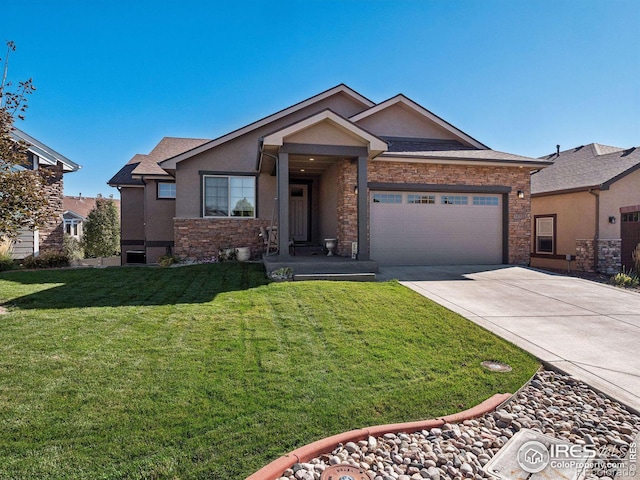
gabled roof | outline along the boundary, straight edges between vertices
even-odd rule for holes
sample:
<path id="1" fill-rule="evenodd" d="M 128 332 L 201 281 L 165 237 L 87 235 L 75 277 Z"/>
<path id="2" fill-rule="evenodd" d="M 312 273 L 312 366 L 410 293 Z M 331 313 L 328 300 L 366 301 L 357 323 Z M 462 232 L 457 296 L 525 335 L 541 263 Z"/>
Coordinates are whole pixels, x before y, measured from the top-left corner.
<path id="1" fill-rule="evenodd" d="M 344 84 L 339 85 L 282 110 L 231 132 L 215 139 L 207 143 L 180 154 L 163 162 L 162 167 L 168 169 L 174 169 L 177 163 L 241 136 L 268 124 L 339 93 L 345 94 L 359 102 L 365 107 L 371 107 L 376 104 Z"/>
<path id="2" fill-rule="evenodd" d="M 74 172 L 80 169 L 80 165 L 70 160 L 66 157 L 39 141 L 14 126 L 10 133 L 10 134 L 13 139 L 17 141 L 21 140 L 27 143 L 29 151 L 38 157 L 40 163 L 44 163 L 50 165 L 56 165 L 59 161 L 63 166 L 63 170 L 66 172 Z"/>
<path id="3" fill-rule="evenodd" d="M 614 182 L 640 168 L 640 148 L 634 147 L 626 149 L 593 143 L 588 145 L 574 148 L 542 157 L 542 159 L 552 161 L 552 165 L 532 175 L 531 181 L 532 195 L 546 195 L 556 193 L 595 189 L 606 190 Z"/>
<path id="4" fill-rule="evenodd" d="M 168 173 L 157 164 L 159 162 L 183 152 L 203 144 L 209 141 L 208 139 L 179 138 L 173 137 L 164 137 L 152 150 L 148 155 L 140 154 L 134 155 L 129 162 L 116 173 L 107 183 L 112 186 L 140 186 L 144 185 L 142 178 L 144 176 L 160 176 L 171 177 Z"/>
<path id="5" fill-rule="evenodd" d="M 480 149 L 487 149 L 488 147 L 464 132 L 402 94 L 399 94 L 351 117 L 350 120 L 356 123 L 360 121 L 392 106 L 399 104 L 418 113 L 436 124 L 450 133 L 468 143 L 474 147 Z"/>
<path id="6" fill-rule="evenodd" d="M 96 197 L 72 196 L 63 196 L 63 213 L 72 215 L 82 220 L 86 219 L 91 210 L 96 206 Z M 112 200 L 119 212 L 120 206 L 120 200 L 116 199 L 109 199 Z"/>
<path id="7" fill-rule="evenodd" d="M 343 117 L 329 109 L 326 109 L 320 112 L 264 137 L 263 142 L 263 146 L 282 146 L 284 138 L 288 136 L 293 135 L 323 122 L 328 122 L 335 126 L 339 129 L 350 134 L 355 137 L 359 138 L 367 144 L 370 152 L 375 156 L 387 150 L 387 145 L 384 141 Z"/>

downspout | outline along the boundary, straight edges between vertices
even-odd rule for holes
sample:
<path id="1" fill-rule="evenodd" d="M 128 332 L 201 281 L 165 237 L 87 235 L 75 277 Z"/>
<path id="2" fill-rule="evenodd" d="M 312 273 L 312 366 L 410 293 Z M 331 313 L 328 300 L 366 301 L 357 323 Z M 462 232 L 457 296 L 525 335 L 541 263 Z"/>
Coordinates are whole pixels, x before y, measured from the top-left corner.
<path id="1" fill-rule="evenodd" d="M 598 251 L 599 229 L 600 198 L 599 195 L 600 194 L 599 190 L 591 189 L 590 188 L 589 193 L 595 197 L 595 225 L 594 248 L 594 271 L 598 271 L 599 258 Z"/>

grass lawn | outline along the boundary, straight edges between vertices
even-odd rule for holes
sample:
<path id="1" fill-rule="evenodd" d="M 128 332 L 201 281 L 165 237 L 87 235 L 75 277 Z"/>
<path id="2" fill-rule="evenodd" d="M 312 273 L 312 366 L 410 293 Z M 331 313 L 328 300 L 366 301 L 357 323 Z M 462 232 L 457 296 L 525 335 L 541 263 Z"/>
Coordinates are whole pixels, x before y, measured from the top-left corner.
<path id="1" fill-rule="evenodd" d="M 0 302 L 10 310 L 0 320 L 0 479 L 206 478 L 241 479 L 290 450 L 326 436 L 363 426 L 431 418 L 469 408 L 497 392 L 516 391 L 538 367 L 534 358 L 462 318 L 396 283 L 301 282 L 268 284 L 260 264 L 216 264 L 167 269 L 127 268 L 0 273 Z M 503 361 L 514 367 L 511 373 L 490 373 L 478 365 L 486 359 Z"/>

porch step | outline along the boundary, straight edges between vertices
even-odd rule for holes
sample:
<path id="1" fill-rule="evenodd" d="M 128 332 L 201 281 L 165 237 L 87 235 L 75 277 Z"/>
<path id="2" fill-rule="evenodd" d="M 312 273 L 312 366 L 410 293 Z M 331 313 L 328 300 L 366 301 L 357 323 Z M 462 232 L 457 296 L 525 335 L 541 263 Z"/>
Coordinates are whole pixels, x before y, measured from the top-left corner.
<path id="1" fill-rule="evenodd" d="M 376 280 L 376 273 L 342 273 L 334 274 L 328 273 L 326 274 L 296 274 L 292 277 L 294 281 L 326 280 L 343 281 L 360 281 L 367 282 Z"/>

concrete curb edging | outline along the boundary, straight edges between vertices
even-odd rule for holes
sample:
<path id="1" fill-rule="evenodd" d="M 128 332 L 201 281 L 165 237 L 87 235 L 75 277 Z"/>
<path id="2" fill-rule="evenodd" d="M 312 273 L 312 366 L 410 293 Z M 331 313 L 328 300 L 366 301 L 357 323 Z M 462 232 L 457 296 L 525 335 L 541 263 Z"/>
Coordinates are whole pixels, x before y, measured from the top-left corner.
<path id="1" fill-rule="evenodd" d="M 349 431 L 325 438 L 299 448 L 275 460 L 253 474 L 246 478 L 246 480 L 277 480 L 287 468 L 290 468 L 297 463 L 303 463 L 331 451 L 341 444 L 363 440 L 371 436 L 375 437 L 390 433 L 412 433 L 417 431 L 440 427 L 446 423 L 455 423 L 481 416 L 494 410 L 513 395 L 508 393 L 496 394 L 477 405 L 461 412 L 429 420 L 375 426 Z"/>

